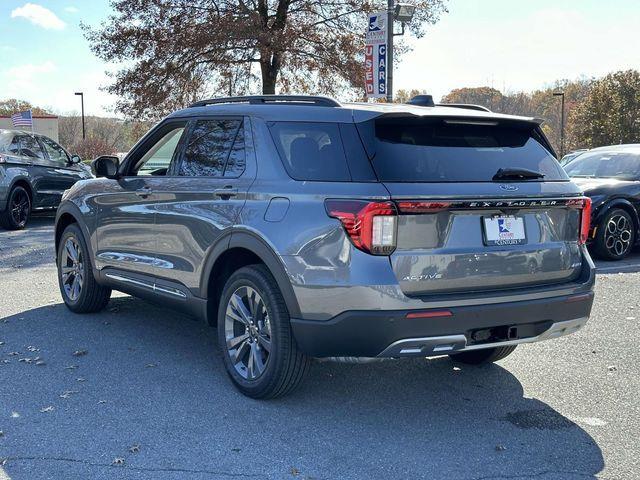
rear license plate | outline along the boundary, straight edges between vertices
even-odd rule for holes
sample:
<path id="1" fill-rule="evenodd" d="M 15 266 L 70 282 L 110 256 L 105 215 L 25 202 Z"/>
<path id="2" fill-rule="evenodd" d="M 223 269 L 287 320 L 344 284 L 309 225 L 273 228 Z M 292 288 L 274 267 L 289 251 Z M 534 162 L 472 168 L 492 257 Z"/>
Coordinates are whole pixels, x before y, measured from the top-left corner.
<path id="1" fill-rule="evenodd" d="M 526 237 L 524 225 L 524 220 L 522 217 L 508 216 L 493 216 L 491 217 L 483 217 L 484 243 L 489 246 L 519 245 L 526 243 Z"/>

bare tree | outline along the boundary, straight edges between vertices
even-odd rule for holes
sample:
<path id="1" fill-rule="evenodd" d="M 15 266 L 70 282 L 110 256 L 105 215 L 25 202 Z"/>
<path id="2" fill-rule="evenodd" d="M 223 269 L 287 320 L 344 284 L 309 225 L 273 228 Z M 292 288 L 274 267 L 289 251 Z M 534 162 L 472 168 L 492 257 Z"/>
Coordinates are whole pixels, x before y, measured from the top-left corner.
<path id="1" fill-rule="evenodd" d="M 140 118 L 156 118 L 171 110 L 185 105 L 199 97 L 216 93 L 243 93 L 255 90 L 259 83 L 264 94 L 292 91 L 335 94 L 350 90 L 353 96 L 363 82 L 363 47 L 367 12 L 386 8 L 386 4 L 359 0 L 112 0 L 113 14 L 96 29 L 83 25 L 95 55 L 106 61 L 125 64 L 107 90 L 121 98 L 115 107 L 123 114 Z M 417 0 L 417 13 L 409 26 L 409 32 L 419 37 L 424 35 L 426 27 L 436 22 L 445 9 L 444 0 Z M 399 42 L 398 53 L 407 49 Z"/>

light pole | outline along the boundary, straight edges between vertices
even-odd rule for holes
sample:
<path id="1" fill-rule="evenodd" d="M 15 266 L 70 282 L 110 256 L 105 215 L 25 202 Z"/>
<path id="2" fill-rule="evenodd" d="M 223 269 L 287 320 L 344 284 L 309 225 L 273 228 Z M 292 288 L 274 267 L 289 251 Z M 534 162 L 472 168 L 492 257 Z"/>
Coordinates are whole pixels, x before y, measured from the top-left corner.
<path id="1" fill-rule="evenodd" d="M 86 137 L 85 132 L 85 124 L 84 105 L 83 92 L 76 92 L 75 95 L 81 97 L 81 107 L 82 127 L 82 137 L 84 141 Z"/>
<path id="2" fill-rule="evenodd" d="M 564 127 L 565 105 L 565 94 L 563 90 L 558 92 L 553 92 L 553 96 L 561 96 L 561 112 L 560 133 L 560 158 L 564 157 Z"/>
<path id="3" fill-rule="evenodd" d="M 386 85 L 387 93 L 386 99 L 388 103 L 393 102 L 393 50 L 394 36 L 400 35 L 404 35 L 404 25 L 412 19 L 416 9 L 415 5 L 404 3 L 395 3 L 394 0 L 387 0 L 387 81 Z M 394 20 L 400 21 L 402 25 L 402 29 L 400 33 L 394 33 Z"/>

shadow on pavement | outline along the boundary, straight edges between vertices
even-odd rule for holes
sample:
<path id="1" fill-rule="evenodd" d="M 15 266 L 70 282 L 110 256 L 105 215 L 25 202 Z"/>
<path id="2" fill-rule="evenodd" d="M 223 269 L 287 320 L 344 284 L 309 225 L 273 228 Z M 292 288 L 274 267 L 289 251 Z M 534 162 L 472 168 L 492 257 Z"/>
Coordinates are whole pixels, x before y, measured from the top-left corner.
<path id="1" fill-rule="evenodd" d="M 49 264 L 54 266 L 54 224 L 55 218 L 54 214 L 37 214 L 30 218 L 25 229 L 10 231 L 0 228 L 0 266 L 11 269 L 33 268 Z"/>
<path id="2" fill-rule="evenodd" d="M 25 311 L 0 322 L 0 362 L 2 380 L 0 457 L 8 457 L 4 470 L 11 479 L 132 477 L 139 478 L 225 478 L 238 475 L 259 478 L 441 478 L 472 479 L 528 475 L 549 479 L 594 478 L 604 467 L 601 449 L 583 429 L 545 403 L 523 395 L 522 385 L 509 371 L 497 365 L 472 368 L 451 363 L 447 358 L 406 360 L 354 365 L 325 362 L 314 364 L 306 383 L 290 397 L 272 401 L 256 401 L 243 397 L 231 386 L 220 360 L 213 330 L 183 315 L 128 297 L 114 298 L 102 314 L 73 315 L 61 304 Z M 38 355 L 46 365 L 36 366 L 32 359 Z M 123 465 L 112 466 L 114 458 L 123 458 Z M 137 453 L 130 452 L 131 445 L 140 445 Z"/>

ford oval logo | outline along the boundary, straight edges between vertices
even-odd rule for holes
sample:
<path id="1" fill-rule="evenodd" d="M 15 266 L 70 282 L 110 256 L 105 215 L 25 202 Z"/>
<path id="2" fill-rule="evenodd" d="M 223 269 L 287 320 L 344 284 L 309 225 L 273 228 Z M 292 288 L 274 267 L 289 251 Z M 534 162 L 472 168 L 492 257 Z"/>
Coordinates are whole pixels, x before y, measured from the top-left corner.
<path id="1" fill-rule="evenodd" d="M 516 185 L 508 184 L 501 184 L 500 187 L 502 190 L 509 191 L 514 191 L 518 190 L 518 187 Z"/>

